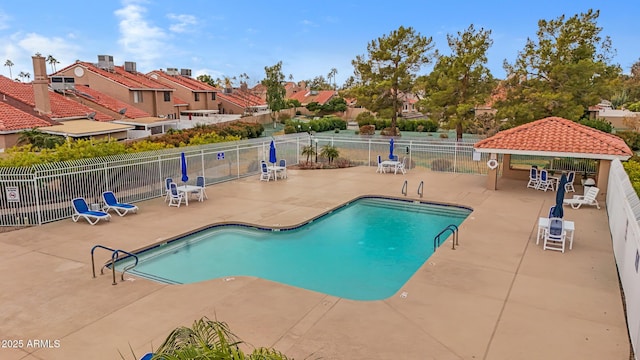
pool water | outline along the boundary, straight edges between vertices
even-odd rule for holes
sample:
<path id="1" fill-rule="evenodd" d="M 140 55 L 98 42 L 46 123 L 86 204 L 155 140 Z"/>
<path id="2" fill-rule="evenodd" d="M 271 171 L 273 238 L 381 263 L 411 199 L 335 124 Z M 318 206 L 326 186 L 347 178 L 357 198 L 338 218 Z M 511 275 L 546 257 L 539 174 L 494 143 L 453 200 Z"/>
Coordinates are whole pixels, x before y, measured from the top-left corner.
<path id="1" fill-rule="evenodd" d="M 139 254 L 140 262 L 131 273 L 166 283 L 191 283 L 212 279 L 239 276 L 252 276 L 354 300 L 378 300 L 387 298 L 395 294 L 434 252 L 434 237 L 448 225 L 459 225 L 471 211 L 466 208 L 378 198 L 361 198 L 297 228 L 276 230 L 236 225 L 218 226 L 189 235 L 168 244 L 151 249 Z M 117 263 L 119 271 L 129 263 L 125 260 Z"/>

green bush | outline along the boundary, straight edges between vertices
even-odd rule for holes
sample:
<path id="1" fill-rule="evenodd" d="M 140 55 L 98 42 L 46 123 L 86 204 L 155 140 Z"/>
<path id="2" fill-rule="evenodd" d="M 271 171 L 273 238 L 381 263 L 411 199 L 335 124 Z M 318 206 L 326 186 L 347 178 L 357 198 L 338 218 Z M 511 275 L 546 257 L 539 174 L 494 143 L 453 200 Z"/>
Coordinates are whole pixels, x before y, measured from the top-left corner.
<path id="1" fill-rule="evenodd" d="M 640 133 L 633 131 L 625 130 L 627 131 L 619 131 L 615 134 L 623 139 L 627 145 L 632 149 L 630 150 L 636 151 L 640 150 Z"/>
<path id="2" fill-rule="evenodd" d="M 577 122 L 583 125 L 588 126 L 607 133 L 611 133 L 613 129 L 613 128 L 612 124 L 608 121 L 601 119 L 582 119 Z"/>
<path id="3" fill-rule="evenodd" d="M 640 159 L 637 158 L 637 155 L 622 164 L 626 172 L 633 187 L 637 194 L 640 194 Z"/>

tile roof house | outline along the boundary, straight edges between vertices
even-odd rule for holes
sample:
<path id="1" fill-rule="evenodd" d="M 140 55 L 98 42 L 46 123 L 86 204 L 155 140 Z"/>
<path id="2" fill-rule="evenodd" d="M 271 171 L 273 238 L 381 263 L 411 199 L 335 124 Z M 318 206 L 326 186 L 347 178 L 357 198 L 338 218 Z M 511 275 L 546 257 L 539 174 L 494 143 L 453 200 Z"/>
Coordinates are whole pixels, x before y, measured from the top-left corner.
<path id="1" fill-rule="evenodd" d="M 208 84 L 192 78 L 190 69 L 181 69 L 179 73 L 177 68 L 167 68 L 166 71 L 160 70 L 155 70 L 148 73 L 149 77 L 174 89 L 174 105 L 177 109 L 179 115 L 181 106 L 185 110 L 210 110 L 215 113 L 219 110 L 219 102 L 217 98 L 218 89 Z"/>
<path id="2" fill-rule="evenodd" d="M 51 122 L 47 120 L 25 112 L 9 104 L 5 98 L 0 103 L 0 151 L 16 145 L 22 131 L 41 127 L 51 125 Z"/>
<path id="3" fill-rule="evenodd" d="M 220 102 L 219 109 L 221 114 L 254 114 L 268 111 L 268 106 L 265 100 L 255 94 L 244 85 L 237 89 L 227 88 L 217 94 Z"/>
<path id="4" fill-rule="evenodd" d="M 299 91 L 293 94 L 288 98 L 293 100 L 297 100 L 304 106 L 305 106 L 313 102 L 318 102 L 321 106 L 325 104 L 335 96 L 338 94 L 332 90 L 308 90 L 306 91 Z"/>
<path id="5" fill-rule="evenodd" d="M 114 117 L 75 101 L 66 96 L 53 91 L 49 88 L 49 80 L 46 74 L 46 65 L 44 57 L 37 55 L 32 57 L 34 68 L 34 81 L 30 83 L 22 83 L 0 76 L 0 92 L 5 104 L 15 108 L 18 112 L 4 110 L 13 117 L 18 116 L 22 118 L 13 118 L 5 121 L 12 124 L 12 128 L 6 128 L 0 141 L 3 145 L 2 149 L 16 145 L 19 131 L 36 128 L 46 133 L 52 126 L 57 126 L 57 131 L 50 133 L 71 137 L 83 137 L 87 136 L 98 137 L 106 136 L 124 140 L 127 136 L 127 130 L 134 127 L 109 123 Z M 63 131 L 71 126 L 72 121 L 76 130 L 80 123 L 84 124 L 82 132 L 78 133 L 71 131 Z M 95 128 L 99 122 L 105 122 L 105 125 L 99 125 L 99 129 Z"/>
<path id="6" fill-rule="evenodd" d="M 99 55 L 97 64 L 79 61 L 58 71 L 53 75 L 73 78 L 75 85 L 83 85 L 101 92 L 127 104 L 128 108 L 135 107 L 155 117 L 165 117 L 171 119 L 178 118 L 179 113 L 176 111 L 173 100 L 174 94 L 174 89 L 144 74 L 136 72 L 136 62 L 127 62 L 122 66 L 114 66 L 113 57 L 106 55 Z"/>
<path id="7" fill-rule="evenodd" d="M 558 117 L 548 117 L 499 132 L 495 135 L 475 143 L 473 148 L 480 153 L 489 153 L 492 158 L 497 159 L 497 154 L 503 154 L 502 176 L 506 178 L 528 179 L 528 170 L 519 170 L 511 167 L 511 155 L 524 155 L 554 158 L 571 158 L 596 160 L 598 164 L 597 168 L 596 179 L 603 200 L 606 196 L 606 191 L 611 160 L 617 159 L 625 161 L 633 155 L 632 151 L 621 138 L 580 124 L 573 121 Z M 489 173 L 488 188 L 495 190 L 497 186 L 497 169 L 491 169 Z"/>

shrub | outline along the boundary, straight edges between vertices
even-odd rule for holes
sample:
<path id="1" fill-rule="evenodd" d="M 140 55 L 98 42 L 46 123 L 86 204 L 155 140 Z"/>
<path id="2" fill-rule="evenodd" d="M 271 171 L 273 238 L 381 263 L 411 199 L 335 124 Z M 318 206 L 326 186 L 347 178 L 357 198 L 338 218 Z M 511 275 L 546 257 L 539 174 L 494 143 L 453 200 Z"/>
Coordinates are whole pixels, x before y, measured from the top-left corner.
<path id="1" fill-rule="evenodd" d="M 577 122 L 580 123 L 580 124 L 591 127 L 596 129 L 607 133 L 611 133 L 613 129 L 613 128 L 612 124 L 608 121 L 601 119 L 583 119 Z"/>
<path id="2" fill-rule="evenodd" d="M 339 133 L 340 131 L 339 127 L 338 129 L 337 127 L 334 131 L 335 133 Z"/>
<path id="3" fill-rule="evenodd" d="M 452 162 L 446 159 L 436 159 L 431 162 L 431 169 L 434 171 L 440 171 L 447 172 L 452 170 Z"/>
<path id="4" fill-rule="evenodd" d="M 363 112 L 359 114 L 358 114 L 355 119 L 359 126 L 360 127 L 364 126 L 365 125 L 369 125 L 373 123 L 375 119 L 375 117 L 369 112 Z"/>
<path id="5" fill-rule="evenodd" d="M 375 133 L 375 126 L 373 125 L 364 125 L 360 127 L 359 132 L 362 135 L 374 135 Z"/>
<path id="6" fill-rule="evenodd" d="M 448 134 L 446 133 L 440 133 L 439 137 L 444 139 L 445 138 L 449 138 Z"/>
<path id="7" fill-rule="evenodd" d="M 291 119 L 291 115 L 290 115 L 287 113 L 283 113 L 279 114 L 279 119 L 281 123 L 285 123 L 287 120 Z"/>
<path id="8" fill-rule="evenodd" d="M 287 134 L 297 133 L 297 130 L 293 125 L 289 124 L 284 126 L 284 133 Z"/>
<path id="9" fill-rule="evenodd" d="M 625 130 L 627 131 L 619 131 L 615 134 L 623 139 L 628 146 L 634 151 L 640 150 L 640 133 L 639 133 L 635 131 L 631 131 Z"/>

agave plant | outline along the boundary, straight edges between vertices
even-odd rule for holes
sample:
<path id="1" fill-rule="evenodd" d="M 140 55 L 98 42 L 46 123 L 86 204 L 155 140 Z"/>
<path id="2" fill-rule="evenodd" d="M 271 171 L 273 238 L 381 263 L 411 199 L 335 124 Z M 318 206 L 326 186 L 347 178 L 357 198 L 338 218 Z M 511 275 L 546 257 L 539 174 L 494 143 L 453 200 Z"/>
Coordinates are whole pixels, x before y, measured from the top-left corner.
<path id="1" fill-rule="evenodd" d="M 187 359 L 206 360 L 288 360 L 285 355 L 276 350 L 268 348 L 256 348 L 250 355 L 246 355 L 239 347 L 245 343 L 236 336 L 225 322 L 213 321 L 204 317 L 194 322 L 193 327 L 180 327 L 172 331 L 164 342 L 154 353 L 152 359 L 165 360 L 183 360 Z"/>

